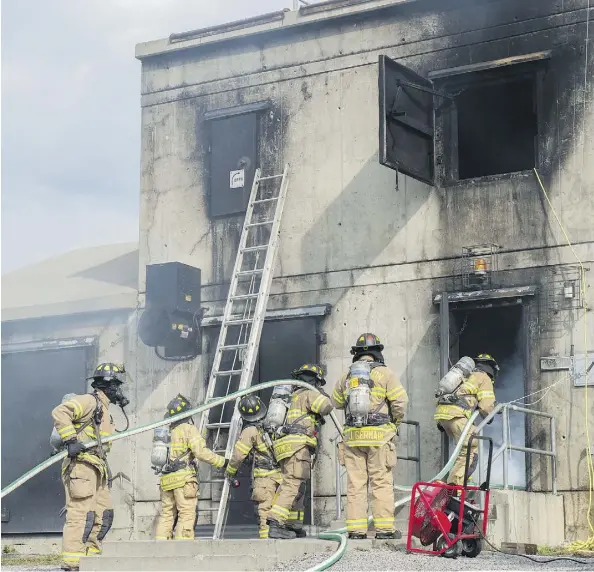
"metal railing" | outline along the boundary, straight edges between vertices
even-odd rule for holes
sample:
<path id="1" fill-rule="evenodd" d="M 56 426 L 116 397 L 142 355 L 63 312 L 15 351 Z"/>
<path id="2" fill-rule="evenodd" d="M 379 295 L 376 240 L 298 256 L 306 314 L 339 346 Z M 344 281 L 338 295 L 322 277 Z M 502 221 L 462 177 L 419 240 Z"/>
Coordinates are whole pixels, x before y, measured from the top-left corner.
<path id="1" fill-rule="evenodd" d="M 509 457 L 505 452 L 518 451 L 530 454 L 547 456 L 551 458 L 551 467 L 552 489 L 553 494 L 557 494 L 556 456 L 557 458 L 556 443 L 556 426 L 555 417 L 551 414 L 511 404 L 502 403 L 497 405 L 491 413 L 477 426 L 476 431 L 480 435 L 482 435 L 483 430 L 487 425 L 497 414 L 501 413 L 502 417 L 502 444 L 493 455 L 492 461 L 495 462 L 497 458 L 503 454 L 502 464 L 503 466 L 503 483 L 504 489 L 509 489 L 508 466 Z M 509 430 L 509 410 L 539 417 L 548 418 L 550 422 L 550 440 L 551 446 L 550 450 L 546 449 L 539 449 L 515 445 L 511 441 Z M 479 461 L 478 466 L 480 483 L 482 481 L 482 476 L 483 460 L 482 447 L 479 447 Z"/>
<path id="2" fill-rule="evenodd" d="M 336 500 L 336 520 L 340 519 L 342 515 L 342 477 L 346 474 L 346 470 L 341 472 L 341 466 L 338 459 L 338 446 L 340 442 L 340 438 L 338 436 L 335 441 L 335 478 Z M 398 456 L 398 460 L 416 462 L 416 480 L 421 481 L 420 448 L 421 450 L 420 426 L 419 422 L 404 420 L 400 424 L 412 426 L 415 428 L 415 434 L 414 438 L 415 442 L 415 456 Z"/>

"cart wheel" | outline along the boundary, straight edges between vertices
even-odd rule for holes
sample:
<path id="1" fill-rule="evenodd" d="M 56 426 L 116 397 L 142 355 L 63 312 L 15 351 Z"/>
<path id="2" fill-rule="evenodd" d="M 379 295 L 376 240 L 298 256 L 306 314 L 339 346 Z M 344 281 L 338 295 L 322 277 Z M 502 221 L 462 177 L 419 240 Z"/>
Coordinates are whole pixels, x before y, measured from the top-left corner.
<path id="1" fill-rule="evenodd" d="M 460 554 L 462 550 L 461 543 L 457 542 L 445 551 L 441 556 L 448 558 L 457 558 Z M 440 551 L 448 545 L 442 535 L 436 542 L 435 545 L 436 551 Z M 456 535 L 449 533 L 448 535 L 450 539 L 454 539 Z"/>
<path id="2" fill-rule="evenodd" d="M 481 553 L 482 549 L 482 541 L 479 539 L 466 539 L 462 541 L 462 555 L 469 558 L 475 558 Z"/>

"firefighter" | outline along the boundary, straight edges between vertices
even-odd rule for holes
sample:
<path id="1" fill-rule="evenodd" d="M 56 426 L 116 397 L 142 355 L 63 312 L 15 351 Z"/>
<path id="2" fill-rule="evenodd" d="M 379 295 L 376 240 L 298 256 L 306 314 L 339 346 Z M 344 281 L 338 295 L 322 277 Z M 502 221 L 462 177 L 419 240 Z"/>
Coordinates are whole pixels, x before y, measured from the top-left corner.
<path id="1" fill-rule="evenodd" d="M 367 537 L 368 517 L 368 483 L 371 489 L 371 509 L 377 539 L 393 539 L 401 536 L 394 526 L 394 511 L 393 472 L 397 459 L 394 440 L 405 413 L 408 401 L 407 393 L 392 371 L 385 365 L 382 351 L 384 347 L 377 336 L 371 333 L 365 333 L 360 335 L 351 350 L 353 364 L 337 384 L 332 395 L 332 402 L 338 408 L 345 409 L 344 442 L 339 445 L 339 461 L 347 470 L 347 530 L 350 539 L 363 539 Z"/>
<path id="2" fill-rule="evenodd" d="M 177 515 L 175 540 L 193 540 L 199 491 L 199 487 L 195 461 L 203 461 L 218 469 L 223 468 L 226 464 L 226 459 L 207 448 L 205 441 L 194 424 L 192 418 L 185 418 L 171 425 L 171 439 L 168 462 L 161 471 L 160 485 L 161 493 L 161 508 L 157 523 L 156 540 L 168 540 L 172 538 L 175 519 Z M 179 414 L 192 408 L 190 401 L 179 393 L 167 406 L 166 418 Z"/>
<path id="3" fill-rule="evenodd" d="M 500 367 L 490 354 L 479 354 L 475 359 L 475 368 L 472 374 L 454 392 L 454 404 L 450 395 L 445 403 L 438 402 L 434 416 L 439 429 L 457 442 L 460 437 L 468 419 L 477 407 L 483 418 L 490 414 L 495 406 L 495 395 L 493 385 Z M 474 429 L 467 436 L 448 478 L 448 484 L 457 485 L 462 485 L 465 477 L 464 473 L 467 454 L 467 444 Z M 471 447 L 472 458 L 469 464 L 468 476 L 472 476 L 478 462 L 478 446 L 476 440 L 473 440 Z"/>
<path id="4" fill-rule="evenodd" d="M 67 449 L 68 454 L 64 461 L 61 472 L 66 498 L 66 520 L 63 531 L 62 570 L 78 570 L 80 558 L 86 555 L 97 555 L 101 553 L 102 542 L 112 526 L 114 516 L 113 505 L 110 493 L 110 472 L 106 455 L 111 445 L 101 443 L 102 438 L 113 434 L 115 427 L 108 410 L 109 404 L 116 404 L 123 408 L 129 403 L 122 390 L 125 377 L 125 368 L 110 362 L 98 365 L 92 377 L 93 393 L 74 396 L 52 410 L 52 415 L 55 428 Z M 100 441 L 96 447 L 85 449 L 84 443 L 95 440 Z"/>
<path id="5" fill-rule="evenodd" d="M 295 502 L 299 502 L 299 496 L 304 497 L 307 483 L 311 476 L 312 458 L 318 447 L 318 433 L 324 417 L 332 411 L 333 407 L 329 398 L 320 388 L 326 384 L 323 368 L 315 364 L 305 364 L 291 373 L 292 377 L 311 384 L 313 389 L 298 388 L 292 393 L 285 424 L 277 430 L 278 436 L 274 442 L 274 454 L 280 465 L 283 479 L 274 497 L 267 521 L 270 538 L 291 539 L 298 537 L 288 522 Z"/>
<path id="6" fill-rule="evenodd" d="M 274 457 L 274 453 L 271 432 L 264 426 L 263 421 L 267 413 L 267 408 L 260 398 L 254 395 L 248 395 L 241 399 L 238 407 L 241 417 L 246 423 L 236 444 L 233 453 L 226 470 L 226 476 L 231 479 L 235 476 L 241 464 L 247 457 L 251 457 L 252 467 L 252 499 L 256 506 L 259 520 L 259 537 L 263 539 L 268 538 L 269 527 L 266 521 L 271 508 L 273 499 L 282 480 L 282 476 L 280 466 Z M 296 532 L 297 537 L 304 537 L 306 533 L 303 529 L 304 495 L 301 495 L 291 508 L 287 525 Z"/>

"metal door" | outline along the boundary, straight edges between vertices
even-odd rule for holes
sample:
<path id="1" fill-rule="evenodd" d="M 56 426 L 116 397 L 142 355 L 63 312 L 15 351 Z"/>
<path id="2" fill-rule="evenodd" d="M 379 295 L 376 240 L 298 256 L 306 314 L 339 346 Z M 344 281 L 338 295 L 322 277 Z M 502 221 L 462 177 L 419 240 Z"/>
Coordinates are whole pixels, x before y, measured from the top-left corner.
<path id="1" fill-rule="evenodd" d="M 49 438 L 53 426 L 51 411 L 67 393 L 85 393 L 86 381 L 88 348 L 68 348 L 70 349 L 49 350 L 2 354 L 1 418 L 1 430 L 2 460 L 1 477 L 2 488 L 48 457 L 50 453 Z M 65 502 L 60 476 L 60 462 L 35 477 L 5 498 L 2 503 L 2 533 L 44 533 L 61 532 L 64 520 L 58 515 Z"/>
<path id="2" fill-rule="evenodd" d="M 249 113 L 210 121 L 210 217 L 227 216 L 245 212 L 255 172 L 257 153 L 257 113 Z"/>
<path id="3" fill-rule="evenodd" d="M 304 363 L 317 361 L 318 357 L 317 328 L 318 320 L 313 318 L 264 322 L 258 361 L 259 365 L 259 374 L 258 383 L 286 378 L 290 378 L 290 372 Z M 253 503 L 251 502 L 250 477 L 251 466 L 246 461 L 237 474 L 241 484 L 238 489 L 232 489 L 229 507 L 228 525 L 236 525 L 257 524 L 257 519 Z M 265 403 L 269 402 L 272 391 L 270 389 L 257 393 Z M 306 505 L 305 523 L 310 523 L 311 508 L 309 501 Z M 308 484 L 306 498 L 310 499 L 310 488 Z"/>

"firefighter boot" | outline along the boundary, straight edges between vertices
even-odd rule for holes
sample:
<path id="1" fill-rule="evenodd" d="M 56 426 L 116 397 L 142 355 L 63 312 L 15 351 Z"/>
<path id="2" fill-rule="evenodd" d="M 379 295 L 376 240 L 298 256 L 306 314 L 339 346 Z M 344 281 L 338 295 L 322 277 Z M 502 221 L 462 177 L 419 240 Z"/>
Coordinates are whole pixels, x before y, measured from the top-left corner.
<path id="1" fill-rule="evenodd" d="M 295 539 L 297 536 L 296 532 L 290 529 L 273 519 L 267 519 L 267 523 L 269 527 L 268 538 L 273 539 Z"/>
<path id="2" fill-rule="evenodd" d="M 354 532 L 349 532 L 348 534 L 348 538 L 352 540 L 363 540 L 367 539 L 367 535 L 366 533 Z"/>
<path id="3" fill-rule="evenodd" d="M 402 537 L 402 535 L 400 531 L 396 530 L 392 532 L 376 532 L 375 539 L 378 540 L 399 539 L 403 538 Z"/>

